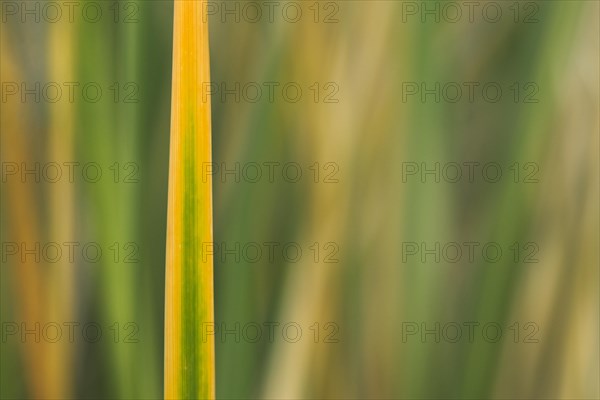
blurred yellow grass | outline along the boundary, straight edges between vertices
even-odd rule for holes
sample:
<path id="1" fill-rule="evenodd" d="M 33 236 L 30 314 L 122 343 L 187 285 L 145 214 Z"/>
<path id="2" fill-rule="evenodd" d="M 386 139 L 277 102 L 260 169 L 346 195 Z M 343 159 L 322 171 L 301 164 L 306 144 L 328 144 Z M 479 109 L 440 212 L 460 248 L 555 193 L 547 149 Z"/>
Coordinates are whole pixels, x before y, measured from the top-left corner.
<path id="1" fill-rule="evenodd" d="M 52 301 L 57 297 L 46 282 L 66 278 L 64 272 L 51 267 L 42 259 L 36 260 L 26 256 L 22 262 L 14 262 L 12 270 L 2 270 L 2 276 L 8 278 L 19 300 L 15 305 L 16 322 L 22 332 L 30 332 L 28 340 L 23 340 L 22 334 L 17 334 L 21 339 L 20 345 L 26 370 L 25 380 L 28 386 L 28 395 L 33 398 L 68 398 L 70 394 L 70 384 L 69 380 L 71 355 L 67 345 L 63 342 L 52 343 L 47 340 L 41 340 L 39 327 L 51 323 L 56 323 L 62 315 L 59 310 L 67 305 L 61 301 L 68 299 L 67 286 L 59 305 Z M 3 213 L 2 220 L 8 225 L 11 240 L 17 243 L 39 243 L 43 236 L 41 227 L 44 208 L 35 202 L 37 198 L 35 184 L 16 180 L 8 180 L 1 185 L 5 194 L 6 206 L 11 212 Z M 31 165 L 34 158 L 30 151 L 32 145 L 28 131 L 31 127 L 26 116 L 31 109 L 30 105 L 9 101 L 2 104 L 2 137 L 1 156 L 3 162 L 14 162 L 23 161 Z M 2 38 L 1 46 L 3 53 L 0 66 L 3 81 L 18 80 L 22 78 L 18 68 L 12 61 L 12 50 L 10 44 Z"/>

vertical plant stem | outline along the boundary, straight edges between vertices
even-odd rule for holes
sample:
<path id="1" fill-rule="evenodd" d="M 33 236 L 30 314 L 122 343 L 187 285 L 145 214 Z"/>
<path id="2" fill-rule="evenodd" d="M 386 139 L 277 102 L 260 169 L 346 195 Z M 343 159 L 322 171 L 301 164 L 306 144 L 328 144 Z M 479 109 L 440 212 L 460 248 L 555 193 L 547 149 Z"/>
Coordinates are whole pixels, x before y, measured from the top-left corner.
<path id="1" fill-rule="evenodd" d="M 212 335 L 202 335 L 214 320 L 213 301 L 213 257 L 201 253 L 202 244 L 212 243 L 212 182 L 209 176 L 202 176 L 202 166 L 211 162 L 211 147 L 210 98 L 202 96 L 202 84 L 210 82 L 207 22 L 203 20 L 205 1 L 176 0 L 174 7 L 174 23 L 172 101 L 168 202 L 166 267 L 165 354 L 165 399 L 206 399 L 215 397 L 214 354 L 214 339 Z"/>

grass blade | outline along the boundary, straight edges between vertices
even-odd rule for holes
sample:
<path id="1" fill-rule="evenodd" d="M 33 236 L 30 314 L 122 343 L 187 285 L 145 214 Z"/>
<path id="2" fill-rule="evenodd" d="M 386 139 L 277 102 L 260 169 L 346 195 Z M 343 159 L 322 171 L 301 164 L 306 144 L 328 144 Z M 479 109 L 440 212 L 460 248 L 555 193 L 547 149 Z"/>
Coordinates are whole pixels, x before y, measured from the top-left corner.
<path id="1" fill-rule="evenodd" d="M 210 177 L 201 177 L 202 164 L 211 162 L 210 109 L 210 99 L 201 97 L 201 85 L 210 80 L 207 24 L 202 18 L 205 1 L 174 1 L 174 12 L 172 104 L 167 229 L 165 339 L 165 399 L 186 398 L 202 399 L 215 398 L 214 358 L 214 339 L 211 335 L 202 339 L 202 328 L 214 321 L 213 300 L 213 257 L 201 255 L 202 243 L 212 243 L 212 182 Z"/>

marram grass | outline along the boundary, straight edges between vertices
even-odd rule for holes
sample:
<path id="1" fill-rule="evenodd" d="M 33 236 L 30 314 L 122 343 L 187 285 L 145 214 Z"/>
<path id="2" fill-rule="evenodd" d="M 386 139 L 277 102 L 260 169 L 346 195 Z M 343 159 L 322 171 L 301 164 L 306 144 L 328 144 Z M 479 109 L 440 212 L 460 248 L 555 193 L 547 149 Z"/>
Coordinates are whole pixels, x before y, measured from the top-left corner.
<path id="1" fill-rule="evenodd" d="M 205 1 L 176 1 L 174 6 L 172 101 L 168 203 L 166 270 L 165 349 L 165 381 L 164 394 L 166 399 L 211 399 L 215 397 L 214 336 L 208 335 L 202 336 L 203 328 L 214 321 L 213 298 L 213 257 L 203 257 L 201 253 L 202 243 L 212 242 L 212 179 L 202 179 L 201 170 L 203 164 L 211 161 L 211 141 L 210 98 L 201 98 L 201 83 L 210 81 L 209 66 L 208 33 L 207 24 L 202 18 Z"/>

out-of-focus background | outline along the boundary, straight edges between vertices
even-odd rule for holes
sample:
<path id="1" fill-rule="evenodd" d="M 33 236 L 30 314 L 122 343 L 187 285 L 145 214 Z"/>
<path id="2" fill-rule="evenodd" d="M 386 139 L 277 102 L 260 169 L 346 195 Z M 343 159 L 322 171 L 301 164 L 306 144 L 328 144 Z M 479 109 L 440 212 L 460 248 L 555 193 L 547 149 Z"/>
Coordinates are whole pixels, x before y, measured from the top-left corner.
<path id="1" fill-rule="evenodd" d="M 591 1 L 410 2 L 411 1 L 217 1 L 209 3 L 212 84 L 201 89 L 212 96 L 214 165 L 205 166 L 214 179 L 215 280 L 217 397 L 222 398 L 355 398 L 599 398 L 599 2 Z M 1 237 L 1 398 L 96 398 L 149 399 L 162 397 L 164 274 L 173 5 L 171 1 L 2 1 L 1 42 Z"/>

